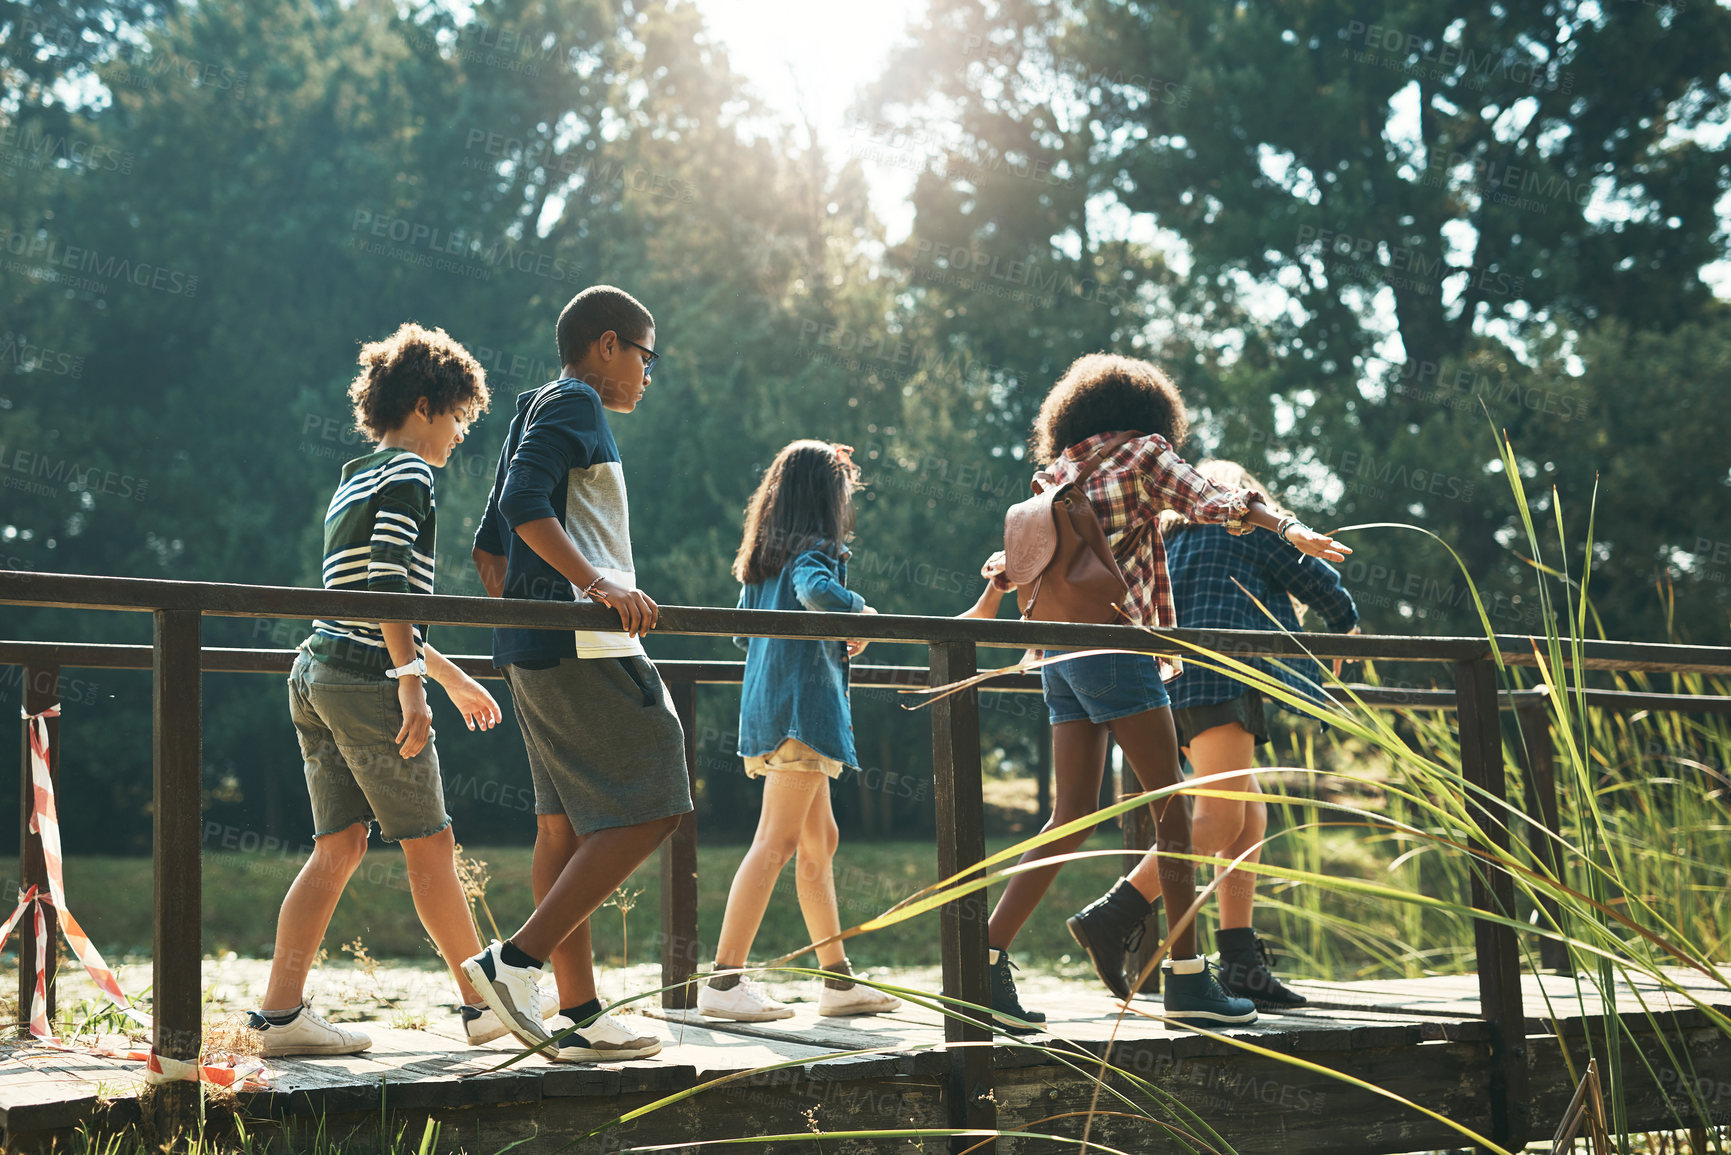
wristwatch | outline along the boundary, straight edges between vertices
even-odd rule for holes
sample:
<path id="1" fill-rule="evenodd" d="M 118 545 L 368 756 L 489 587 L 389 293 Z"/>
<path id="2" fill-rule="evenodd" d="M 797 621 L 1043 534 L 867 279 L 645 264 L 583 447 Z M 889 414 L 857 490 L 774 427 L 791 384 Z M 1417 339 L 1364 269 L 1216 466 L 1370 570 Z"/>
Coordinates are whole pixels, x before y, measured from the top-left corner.
<path id="1" fill-rule="evenodd" d="M 418 657 L 411 662 L 400 667 L 389 669 L 385 672 L 386 678 L 395 679 L 404 676 L 417 676 L 425 678 L 428 674 L 428 668 L 425 659 Z"/>

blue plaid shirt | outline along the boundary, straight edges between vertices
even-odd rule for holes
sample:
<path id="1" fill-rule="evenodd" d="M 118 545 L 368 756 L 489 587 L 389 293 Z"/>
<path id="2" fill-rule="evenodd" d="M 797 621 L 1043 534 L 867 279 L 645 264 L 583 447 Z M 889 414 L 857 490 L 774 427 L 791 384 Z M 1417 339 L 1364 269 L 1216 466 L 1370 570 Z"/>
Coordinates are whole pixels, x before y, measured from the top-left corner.
<path id="1" fill-rule="evenodd" d="M 1337 571 L 1324 561 L 1308 557 L 1265 530 L 1237 537 L 1218 525 L 1194 525 L 1165 536 L 1166 552 L 1178 625 L 1183 628 L 1269 630 L 1275 627 L 1245 592 L 1257 598 L 1288 632 L 1301 630 L 1291 599 L 1295 598 L 1319 614 L 1332 632 L 1349 632 L 1358 623 L 1358 612 Z M 1188 661 L 1181 676 L 1167 685 L 1174 709 L 1219 704 L 1244 694 L 1244 684 Z M 1295 673 L 1279 669 L 1270 659 L 1250 658 L 1245 661 L 1315 699 L 1323 673 L 1319 664 L 1307 658 L 1280 659 Z"/>

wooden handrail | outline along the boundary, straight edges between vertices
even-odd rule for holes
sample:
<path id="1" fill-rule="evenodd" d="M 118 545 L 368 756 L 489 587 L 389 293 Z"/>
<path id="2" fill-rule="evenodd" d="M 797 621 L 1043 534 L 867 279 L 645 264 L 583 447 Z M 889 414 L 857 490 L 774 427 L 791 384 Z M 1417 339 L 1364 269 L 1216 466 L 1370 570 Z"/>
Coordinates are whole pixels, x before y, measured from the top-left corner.
<path id="1" fill-rule="evenodd" d="M 201 672 L 285 672 L 295 652 L 200 646 L 200 623 L 204 615 L 269 619 L 325 618 L 491 627 L 617 629 L 618 617 L 604 606 L 434 595 L 398 594 L 0 571 L 0 604 L 152 612 L 156 626 L 153 646 L 0 641 L 0 664 L 22 664 L 31 673 L 68 666 L 153 669 L 155 1050 L 174 1059 L 198 1054 L 199 876 Z M 1549 643 L 1532 637 L 1448 638 L 1186 630 L 930 617 L 662 607 L 657 634 L 873 640 L 925 644 L 931 669 L 857 665 L 851 671 L 855 686 L 910 686 L 965 676 L 977 668 L 979 647 L 1104 648 L 1183 655 L 1198 647 L 1230 655 L 1450 662 L 1455 690 L 1361 687 L 1352 692 L 1369 707 L 1456 710 L 1462 737 L 1462 774 L 1477 788 L 1472 813 L 1488 843 L 1506 848 L 1509 832 L 1501 819 L 1504 776 L 1497 712 L 1513 707 L 1528 721 L 1542 717 L 1543 691 L 1499 689 L 1496 664 L 1537 665 Z M 1493 1031 L 1492 1137 L 1517 1145 L 1527 1137 L 1524 1017 L 1515 934 L 1506 926 L 1480 917 L 1474 921 L 1482 1010 Z M 976 689 L 941 700 L 931 711 L 941 867 L 951 874 L 983 855 Z M 688 813 L 662 850 L 665 1000 L 685 1006 L 695 968 L 696 815 Z M 1589 640 L 1567 645 L 1564 662 L 1581 668 L 1705 674 L 1731 673 L 1731 648 Z M 945 990 L 949 996 L 985 1002 L 984 892 L 948 904 L 942 913 Z M 991 1050 L 963 1046 L 947 1080 L 952 1123 L 991 1127 Z M 659 664 L 686 730 L 688 773 L 695 773 L 696 685 L 739 681 L 743 662 L 666 661 Z M 1611 709 L 1731 712 L 1731 700 L 1713 696 L 1586 690 L 1585 702 Z M 1480 911 L 1512 916 L 1514 888 L 1506 871 L 1474 866 L 1472 903 Z M 160 1090 L 157 1104 L 184 1125 L 196 1115 L 195 1083 Z M 1013 674 L 982 689 L 1034 692 L 1039 678 Z M 496 676 L 487 658 L 471 656 L 454 659 L 472 675 Z M 952 1021 L 945 1034 L 954 1042 L 973 1042 L 978 1030 Z"/>
<path id="2" fill-rule="evenodd" d="M 149 645 L 0 640 L 0 666 L 57 666 L 65 668 L 150 670 L 153 650 Z M 1617 712 L 1652 711 L 1713 714 L 1731 713 L 1731 697 L 1589 689 L 1580 693 L 1587 706 Z M 1457 699 L 1453 690 L 1354 684 L 1324 690 L 1336 704 L 1358 699 L 1371 708 L 1453 710 Z M 207 673 L 288 673 L 296 650 L 222 647 L 203 647 L 203 670 Z M 657 659 L 655 664 L 669 684 L 741 684 L 744 661 Z M 930 675 L 926 667 L 851 664 L 850 684 L 858 689 L 927 686 Z M 1040 693 L 1038 674 L 1004 675 L 981 686 L 987 692 Z M 501 679 L 502 675 L 485 655 L 446 655 L 473 678 Z M 1507 690 L 1498 699 L 1505 710 L 1544 704 L 1547 694 L 1541 689 Z"/>
<path id="3" fill-rule="evenodd" d="M 1100 647 L 1183 655 L 1190 643 L 1233 656 L 1314 657 L 1323 659 L 1460 662 L 1491 656 L 1488 638 L 1313 634 L 1294 636 L 1275 631 L 1159 629 L 883 614 L 871 615 L 662 606 L 657 634 L 672 635 L 860 639 L 930 645 L 953 642 L 1018 649 Z M 449 625 L 559 629 L 617 629 L 618 617 L 607 607 L 479 597 L 364 592 L 0 570 L 0 604 L 129 611 L 195 610 L 211 616 L 303 619 L 400 620 Z M 1583 668 L 1731 674 L 1731 647 L 1587 640 L 1580 642 Z M 1518 635 L 1496 635 L 1496 649 L 1506 664 L 1534 665 L 1545 639 Z"/>

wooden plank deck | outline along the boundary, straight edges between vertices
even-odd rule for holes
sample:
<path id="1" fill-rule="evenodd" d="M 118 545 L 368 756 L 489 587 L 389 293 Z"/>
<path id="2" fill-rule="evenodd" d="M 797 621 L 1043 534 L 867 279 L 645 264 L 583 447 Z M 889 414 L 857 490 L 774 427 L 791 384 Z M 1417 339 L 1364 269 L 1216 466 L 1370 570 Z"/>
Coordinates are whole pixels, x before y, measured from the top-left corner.
<path id="1" fill-rule="evenodd" d="M 524 1139 L 520 1152 L 617 1151 L 642 1143 L 891 1126 L 944 1126 L 947 1065 L 939 1014 L 911 1003 L 895 1015 L 843 1020 L 819 1018 L 808 1002 L 791 1019 L 761 1024 L 714 1024 L 689 1012 L 657 1009 L 633 1021 L 664 1039 L 662 1055 L 641 1062 L 575 1066 L 532 1058 L 498 1071 L 517 1050 L 509 1039 L 472 1049 L 452 1035 L 368 1025 L 376 1046 L 362 1056 L 271 1061 L 271 1090 L 213 1099 L 212 1113 L 237 1112 L 253 1131 L 292 1136 L 318 1126 L 366 1145 L 376 1141 L 381 1112 L 417 1139 L 427 1117 L 441 1122 L 440 1149 L 485 1155 Z M 1173 1129 L 1194 1129 L 1191 1110 L 1240 1152 L 1391 1152 L 1464 1146 L 1457 1132 L 1372 1090 L 1235 1047 L 1227 1039 L 1302 1058 L 1410 1099 L 1473 1128 L 1488 1127 L 1489 1031 L 1477 1011 L 1475 979 L 1469 976 L 1357 983 L 1297 982 L 1315 1005 L 1213 1038 L 1157 1021 L 1158 1000 L 1139 1000 L 1126 1015 L 1090 984 L 1075 981 L 1039 1001 L 1051 1014 L 1050 1033 L 1025 1041 L 998 1039 L 993 1048 L 999 1126 L 1075 1135 L 1096 1097 L 1095 1085 L 1085 1075 L 1109 1049 L 1112 1063 L 1173 1097 L 1183 1108 L 1159 1109 L 1152 1094 L 1136 1094 L 1137 1109 L 1101 1094 L 1094 1138 L 1135 1152 L 1179 1150 Z M 7 1150 L 40 1149 L 83 1125 L 107 1130 L 137 1123 L 141 1064 L 54 1051 L 21 1040 L 0 1049 L 0 1121 Z M 1667 1097 L 1691 1087 L 1709 1122 L 1731 1123 L 1731 1042 L 1704 1011 L 1643 979 L 1618 991 L 1631 1049 L 1649 1056 L 1625 1089 L 1638 1120 L 1657 1129 L 1677 1121 Z M 1574 1089 L 1562 1056 L 1585 1061 L 1585 1030 L 1597 1027 L 1598 1000 L 1579 998 L 1572 978 L 1527 975 L 1526 1005 L 1535 1011 L 1526 1041 L 1535 1123 L 1548 1134 Z M 574 1146 L 571 1140 L 629 1110 L 718 1079 L 728 1082 Z M 1703 1001 L 1731 1013 L 1731 992 L 1702 975 L 1678 975 Z M 826 1153 L 907 1150 L 907 1141 L 822 1139 Z M 1689 1071 L 1672 1070 L 1659 1039 L 1689 1049 Z M 819 1135 L 808 1140 L 765 1144 L 756 1151 L 816 1151 Z M 1000 1141 L 998 1151 L 1053 1150 L 1052 1142 Z M 1558 1021 L 1542 1016 L 1548 994 Z"/>

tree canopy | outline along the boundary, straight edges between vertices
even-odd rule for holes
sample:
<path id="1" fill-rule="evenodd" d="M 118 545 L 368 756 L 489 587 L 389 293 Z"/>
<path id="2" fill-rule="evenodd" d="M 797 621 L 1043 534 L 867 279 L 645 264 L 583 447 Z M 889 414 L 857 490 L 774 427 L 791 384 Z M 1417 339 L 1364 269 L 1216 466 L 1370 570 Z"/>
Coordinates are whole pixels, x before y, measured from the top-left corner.
<path id="1" fill-rule="evenodd" d="M 1531 627 L 1531 587 L 1495 445 L 1505 429 L 1543 507 L 1555 485 L 1573 551 L 1595 509 L 1595 600 L 1612 636 L 1718 640 L 1731 610 L 1723 393 L 1731 322 L 1700 270 L 1724 255 L 1731 13 L 1716 4 L 1316 5 L 935 0 L 864 106 L 849 142 L 806 138 L 760 106 L 685 0 L 485 0 L 469 5 L 362 0 L 0 3 L 0 479 L 0 563 L 12 569 L 317 585 L 322 510 L 343 462 L 365 451 L 343 398 L 358 346 L 411 319 L 450 330 L 486 367 L 496 403 L 439 476 L 441 591 L 480 593 L 466 556 L 516 394 L 557 375 L 552 326 L 563 302 L 589 283 L 619 283 L 651 306 L 665 355 L 642 411 L 619 422 L 642 584 L 663 604 L 734 604 L 728 565 L 757 473 L 787 440 L 814 435 L 852 444 L 867 477 L 849 581 L 883 611 L 951 615 L 971 603 L 1006 506 L 1027 491 L 1027 427 L 1041 396 L 1074 357 L 1105 348 L 1162 361 L 1199 418 L 1188 454 L 1238 457 L 1320 525 L 1411 521 L 1454 543 L 1506 629 Z M 134 851 L 148 844 L 148 682 L 140 675 L 68 672 L 67 765 L 90 786 L 68 842 Z M 208 680 L 206 778 L 212 820 L 300 838 L 299 760 L 278 693 L 240 676 Z M 1361 531 L 1347 576 L 1372 631 L 1460 633 L 1476 627 L 1448 557 L 1408 532 Z M 866 777 L 840 808 L 854 829 L 930 821 L 929 794 L 884 783 L 928 775 L 923 722 L 885 694 L 855 699 Z M 522 776 L 520 743 L 446 729 L 454 811 L 471 841 L 527 838 L 521 815 L 484 788 Z M 699 723 L 705 821 L 749 830 L 729 696 L 708 693 Z M 142 617 L 7 610 L 7 637 L 146 641 Z M 871 163 L 918 168 L 911 235 L 892 238 L 868 202 Z M 992 758 L 1039 766 L 1046 740 L 1037 710 L 986 710 Z M 209 621 L 206 644 L 294 646 L 305 623 Z M 662 638 L 657 654 L 735 656 L 723 643 Z M 485 652 L 484 634 L 434 631 L 449 652 Z M 873 659 L 923 661 L 917 650 L 873 647 Z"/>

